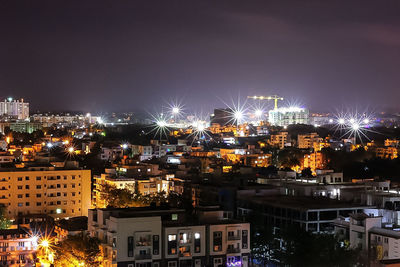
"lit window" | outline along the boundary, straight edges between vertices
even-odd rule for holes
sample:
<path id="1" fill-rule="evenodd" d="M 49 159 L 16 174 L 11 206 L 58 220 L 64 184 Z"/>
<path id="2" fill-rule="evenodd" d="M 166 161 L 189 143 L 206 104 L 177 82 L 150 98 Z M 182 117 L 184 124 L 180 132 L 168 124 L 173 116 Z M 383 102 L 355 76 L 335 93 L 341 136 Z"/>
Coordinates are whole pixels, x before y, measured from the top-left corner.
<path id="1" fill-rule="evenodd" d="M 176 235 L 168 235 L 168 241 L 175 241 L 176 239 Z"/>

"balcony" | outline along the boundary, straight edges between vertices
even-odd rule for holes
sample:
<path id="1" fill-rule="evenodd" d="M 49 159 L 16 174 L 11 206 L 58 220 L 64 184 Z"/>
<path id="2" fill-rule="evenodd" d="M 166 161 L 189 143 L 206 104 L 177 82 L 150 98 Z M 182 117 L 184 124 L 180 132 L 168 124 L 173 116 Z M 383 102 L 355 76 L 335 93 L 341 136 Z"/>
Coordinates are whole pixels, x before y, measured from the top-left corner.
<path id="1" fill-rule="evenodd" d="M 135 260 L 141 260 L 152 259 L 152 255 L 150 254 L 138 254 L 140 255 L 135 255 Z"/>
<path id="2" fill-rule="evenodd" d="M 228 236 L 228 241 L 240 240 L 241 239 L 240 236 Z"/>
<path id="3" fill-rule="evenodd" d="M 228 247 L 227 249 L 227 253 L 230 254 L 235 254 L 240 253 L 241 249 L 240 251 L 240 248 L 236 248 Z"/>

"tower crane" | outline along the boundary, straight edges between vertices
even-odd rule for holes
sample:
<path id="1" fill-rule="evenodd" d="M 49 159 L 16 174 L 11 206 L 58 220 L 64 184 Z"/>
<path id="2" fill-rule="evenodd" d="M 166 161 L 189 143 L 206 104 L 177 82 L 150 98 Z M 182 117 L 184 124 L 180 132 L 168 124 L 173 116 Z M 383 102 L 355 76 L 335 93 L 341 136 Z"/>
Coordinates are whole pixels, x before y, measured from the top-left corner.
<path id="1" fill-rule="evenodd" d="M 276 95 L 271 95 L 273 96 L 248 96 L 247 98 L 253 99 L 258 100 L 256 99 L 263 100 L 274 100 L 274 110 L 277 110 L 278 108 L 278 100 L 283 100 L 283 98 Z"/>

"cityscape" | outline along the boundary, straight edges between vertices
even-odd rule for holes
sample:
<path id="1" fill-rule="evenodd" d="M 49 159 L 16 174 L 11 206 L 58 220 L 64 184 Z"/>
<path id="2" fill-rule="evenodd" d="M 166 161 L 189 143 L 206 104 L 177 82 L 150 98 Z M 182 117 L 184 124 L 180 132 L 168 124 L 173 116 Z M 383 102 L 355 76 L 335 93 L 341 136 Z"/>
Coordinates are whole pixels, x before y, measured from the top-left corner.
<path id="1" fill-rule="evenodd" d="M 400 266 L 400 120 L 398 63 L 400 59 L 400 4 L 395 1 L 381 3 L 370 1 L 228 1 L 117 1 L 47 2 L 0 2 L 0 21 L 7 27 L 1 28 L 0 59 L 0 266 L 23 267 L 287 267 L 368 267 Z"/>

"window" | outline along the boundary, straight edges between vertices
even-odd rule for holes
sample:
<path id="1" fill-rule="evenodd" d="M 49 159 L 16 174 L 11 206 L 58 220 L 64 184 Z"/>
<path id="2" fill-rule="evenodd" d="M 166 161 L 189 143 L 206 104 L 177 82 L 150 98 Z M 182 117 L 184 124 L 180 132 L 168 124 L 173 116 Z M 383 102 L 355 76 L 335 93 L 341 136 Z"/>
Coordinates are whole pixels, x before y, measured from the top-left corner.
<path id="1" fill-rule="evenodd" d="M 23 205 L 23 203 L 18 203 L 18 207 L 22 207 Z"/>
<path id="2" fill-rule="evenodd" d="M 168 242 L 167 246 L 168 252 L 169 255 L 173 255 L 177 254 L 177 239 L 176 241 L 177 236 L 175 234 L 172 234 L 168 235 Z"/>
<path id="3" fill-rule="evenodd" d="M 178 220 L 178 214 L 172 214 L 171 216 L 171 220 Z"/>
<path id="4" fill-rule="evenodd" d="M 72 175 L 72 180 L 75 180 L 75 175 Z"/>
<path id="5" fill-rule="evenodd" d="M 360 240 L 361 239 L 363 238 L 363 234 L 361 232 L 357 232 L 357 236 Z"/>
<path id="6" fill-rule="evenodd" d="M 36 189 L 41 189 L 41 185 L 36 185 Z"/>
<path id="7" fill-rule="evenodd" d="M 23 189 L 23 186 L 18 186 L 19 191 L 20 190 Z"/>
<path id="8" fill-rule="evenodd" d="M 26 175 L 25 180 L 29 180 L 29 176 L 27 176 Z"/>
<path id="9" fill-rule="evenodd" d="M 22 198 L 23 196 L 24 195 L 20 194 L 19 193 L 18 198 Z"/>
<path id="10" fill-rule="evenodd" d="M 388 238 L 386 236 L 384 239 L 384 243 L 388 244 L 386 243 L 388 243 Z"/>
<path id="11" fill-rule="evenodd" d="M 66 188 L 67 188 L 67 184 L 63 184 L 63 187 Z"/>
<path id="12" fill-rule="evenodd" d="M 39 198 L 41 197 L 41 194 L 36 194 L 36 197 Z"/>
<path id="13" fill-rule="evenodd" d="M 29 189 L 29 185 L 25 185 L 25 189 Z"/>
<path id="14" fill-rule="evenodd" d="M 215 231 L 217 232 L 213 232 L 213 251 L 215 252 L 222 251 L 222 232 L 220 231 Z"/>
<path id="15" fill-rule="evenodd" d="M 172 261 L 168 262 L 168 267 L 177 267 L 177 262 L 175 261 Z"/>
<path id="16" fill-rule="evenodd" d="M 39 176 L 35 178 L 37 179 L 35 180 L 41 180 L 41 177 Z"/>
<path id="17" fill-rule="evenodd" d="M 18 177 L 17 179 L 18 181 L 22 181 L 22 177 Z"/>
<path id="18" fill-rule="evenodd" d="M 71 188 L 75 188 L 75 183 L 74 183 L 70 185 L 73 187 Z"/>
<path id="19" fill-rule="evenodd" d="M 36 206 L 41 206 L 41 202 L 36 202 Z"/>
<path id="20" fill-rule="evenodd" d="M 75 196 L 77 194 L 74 192 L 72 192 L 72 196 Z"/>
<path id="21" fill-rule="evenodd" d="M 58 183 L 56 187 L 59 188 L 62 186 L 59 184 Z"/>
<path id="22" fill-rule="evenodd" d="M 26 193 L 28 194 L 25 194 L 25 197 L 30 197 L 30 194 Z"/>
<path id="23" fill-rule="evenodd" d="M 24 247 L 25 243 L 26 242 L 18 242 L 18 246 L 20 247 Z"/>
<path id="24" fill-rule="evenodd" d="M 30 203 L 28 202 L 26 202 L 26 206 L 30 206 Z"/>
<path id="25" fill-rule="evenodd" d="M 63 178 L 65 181 L 67 178 L 67 176 L 64 175 Z"/>

